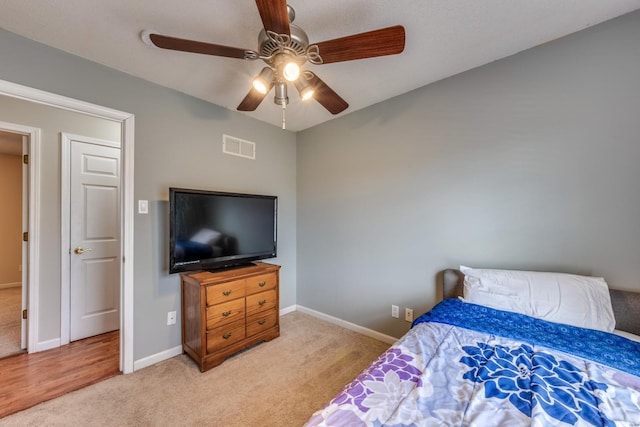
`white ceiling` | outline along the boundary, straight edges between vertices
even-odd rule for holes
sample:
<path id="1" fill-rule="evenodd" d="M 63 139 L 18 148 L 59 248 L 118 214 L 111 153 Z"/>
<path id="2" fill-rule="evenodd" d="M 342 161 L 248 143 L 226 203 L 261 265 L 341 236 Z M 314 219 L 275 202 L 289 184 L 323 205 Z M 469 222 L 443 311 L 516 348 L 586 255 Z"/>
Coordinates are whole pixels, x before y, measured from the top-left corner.
<path id="1" fill-rule="evenodd" d="M 639 0 L 288 0 L 296 12 L 295 24 L 304 29 L 313 43 L 399 24 L 406 28 L 406 49 L 399 55 L 322 65 L 306 65 L 350 104 L 344 115 L 463 71 L 488 63 L 640 8 Z M 242 48 L 257 50 L 257 35 L 262 25 L 254 0 L 245 0 L 1 0 L 0 27 L 15 33 L 144 79 L 194 96 L 234 111 L 249 90 L 251 80 L 263 66 L 262 61 L 250 61 L 171 51 L 148 46 L 140 40 L 141 30 L 150 29 L 162 34 Z M 316 102 L 301 103 L 294 89 L 290 87 L 287 111 L 287 128 L 295 132 L 335 118 Z M 277 126 L 281 125 L 281 109 L 273 103 L 271 93 L 254 112 L 242 113 Z"/>

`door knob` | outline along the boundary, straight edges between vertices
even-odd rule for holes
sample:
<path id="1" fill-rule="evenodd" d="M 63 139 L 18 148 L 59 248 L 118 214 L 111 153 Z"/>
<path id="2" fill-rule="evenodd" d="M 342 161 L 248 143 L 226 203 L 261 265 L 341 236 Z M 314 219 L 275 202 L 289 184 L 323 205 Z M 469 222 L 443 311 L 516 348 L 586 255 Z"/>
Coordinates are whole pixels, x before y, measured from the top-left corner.
<path id="1" fill-rule="evenodd" d="M 73 251 L 77 254 L 81 254 L 85 252 L 92 251 L 92 248 L 86 248 L 78 247 Z"/>

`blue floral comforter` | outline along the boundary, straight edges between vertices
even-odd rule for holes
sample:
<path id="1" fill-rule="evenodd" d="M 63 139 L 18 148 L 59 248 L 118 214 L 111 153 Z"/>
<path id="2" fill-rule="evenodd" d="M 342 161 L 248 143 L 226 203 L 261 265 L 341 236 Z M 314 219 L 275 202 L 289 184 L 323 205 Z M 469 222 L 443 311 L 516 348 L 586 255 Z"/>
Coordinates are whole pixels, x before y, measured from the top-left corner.
<path id="1" fill-rule="evenodd" d="M 323 409 L 315 413 L 305 426 L 371 426 L 565 426 L 640 426 L 640 343 L 610 334 L 547 322 L 522 315 L 495 310 L 452 299 L 444 301 L 416 320 L 411 330 L 347 386 Z"/>

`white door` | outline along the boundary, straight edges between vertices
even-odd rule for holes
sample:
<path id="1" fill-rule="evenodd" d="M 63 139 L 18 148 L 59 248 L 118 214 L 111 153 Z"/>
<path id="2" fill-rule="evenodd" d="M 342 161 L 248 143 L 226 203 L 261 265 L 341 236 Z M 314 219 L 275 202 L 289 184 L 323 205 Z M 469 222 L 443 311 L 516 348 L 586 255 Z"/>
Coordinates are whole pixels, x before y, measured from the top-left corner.
<path id="1" fill-rule="evenodd" d="M 69 334 L 72 341 L 119 329 L 120 322 L 121 228 L 120 181 L 120 149 L 112 147 L 90 143 L 75 136 L 70 145 L 70 256 L 70 323 Z"/>

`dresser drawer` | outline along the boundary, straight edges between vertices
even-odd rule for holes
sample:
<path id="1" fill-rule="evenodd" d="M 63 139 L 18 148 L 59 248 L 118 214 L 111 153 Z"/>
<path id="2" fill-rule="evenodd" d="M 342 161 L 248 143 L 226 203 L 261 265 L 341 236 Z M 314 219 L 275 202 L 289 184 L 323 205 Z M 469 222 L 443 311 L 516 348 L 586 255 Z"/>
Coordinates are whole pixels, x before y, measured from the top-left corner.
<path id="1" fill-rule="evenodd" d="M 277 282 L 277 275 L 274 273 L 270 273 L 251 277 L 246 279 L 246 291 L 247 295 L 272 289 L 275 289 Z"/>
<path id="2" fill-rule="evenodd" d="M 235 322 L 207 331 L 207 352 L 211 353 L 224 348 L 232 344 L 242 340 L 246 338 L 245 329 L 245 320 L 242 319 Z"/>
<path id="3" fill-rule="evenodd" d="M 245 280 L 235 280 L 237 281 L 232 281 L 221 284 L 211 285 L 207 286 L 206 291 L 206 302 L 207 306 L 211 306 L 217 304 L 246 296 L 245 295 Z"/>
<path id="4" fill-rule="evenodd" d="M 259 313 L 251 316 L 247 318 L 247 337 L 257 334 L 278 324 L 278 315 L 274 309 L 264 312 Z"/>
<path id="5" fill-rule="evenodd" d="M 246 312 L 247 316 L 260 312 L 267 310 L 272 309 L 276 307 L 276 295 L 277 295 L 275 290 L 271 290 L 247 296 L 246 301 Z"/>
<path id="6" fill-rule="evenodd" d="M 239 320 L 244 319 L 245 315 L 245 302 L 244 298 L 240 298 L 231 301 L 206 307 L 206 314 L 207 318 L 206 322 L 206 326 L 208 330 Z"/>

